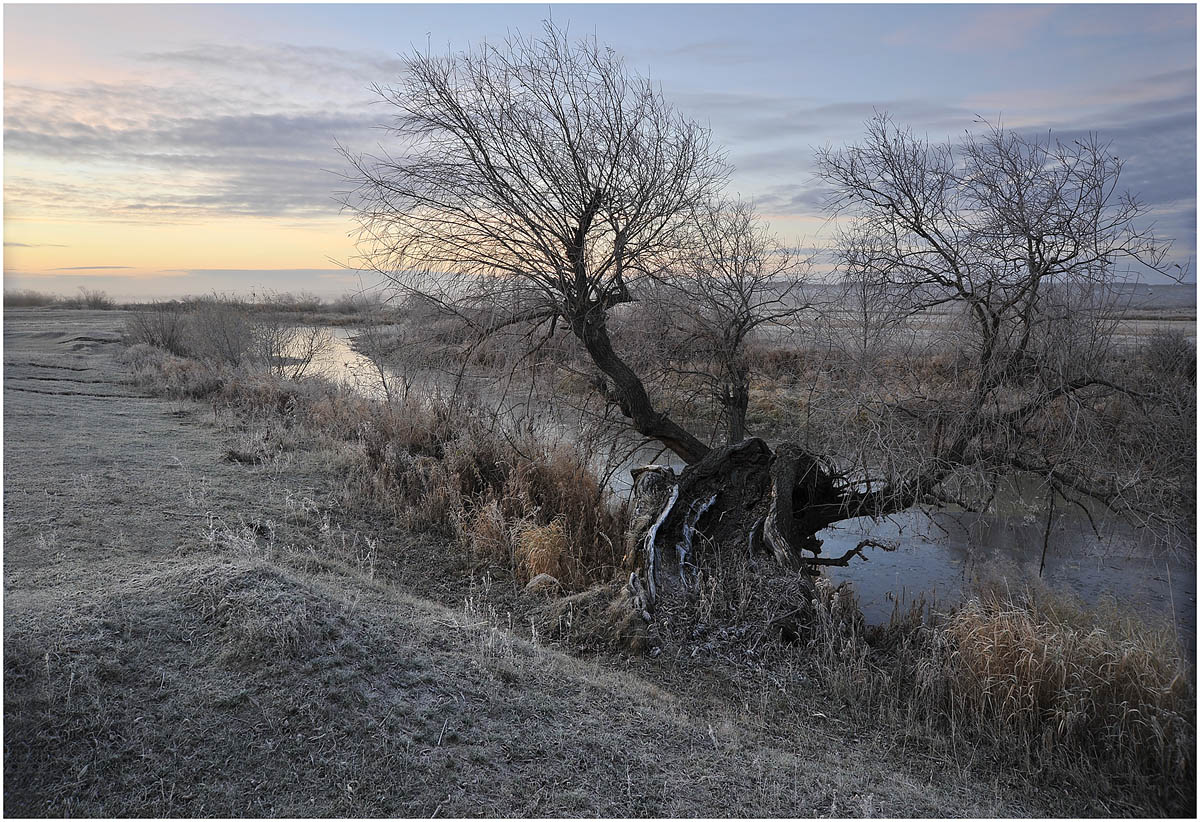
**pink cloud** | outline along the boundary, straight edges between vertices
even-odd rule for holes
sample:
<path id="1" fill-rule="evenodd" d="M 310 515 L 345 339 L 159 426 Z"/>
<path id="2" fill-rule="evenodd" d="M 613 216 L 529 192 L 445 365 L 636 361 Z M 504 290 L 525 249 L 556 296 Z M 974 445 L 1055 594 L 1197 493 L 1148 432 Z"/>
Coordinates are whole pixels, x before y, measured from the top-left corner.
<path id="1" fill-rule="evenodd" d="M 1054 7 L 1025 5 L 990 7 L 976 11 L 972 20 L 951 33 L 944 41 L 944 48 L 956 52 L 1014 50 L 1025 45 L 1031 33 L 1053 13 Z"/>

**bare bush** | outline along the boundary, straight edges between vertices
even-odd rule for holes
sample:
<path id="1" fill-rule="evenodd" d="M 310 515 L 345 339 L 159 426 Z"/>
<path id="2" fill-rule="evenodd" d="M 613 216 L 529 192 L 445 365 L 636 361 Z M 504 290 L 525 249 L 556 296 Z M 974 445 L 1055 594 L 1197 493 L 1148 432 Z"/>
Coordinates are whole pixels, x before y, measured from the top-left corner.
<path id="1" fill-rule="evenodd" d="M 1195 384 L 1197 373 L 1197 360 L 1195 340 L 1179 329 L 1156 330 L 1145 340 L 1142 354 L 1145 370 L 1152 374 L 1166 386 L 1175 385 L 1183 389 L 1187 386 Z"/>
<path id="2" fill-rule="evenodd" d="M 298 380 L 306 376 L 332 345 L 332 339 L 329 329 L 318 326 L 297 326 L 269 317 L 257 317 L 254 321 L 249 359 L 286 379 Z"/>
<path id="3" fill-rule="evenodd" d="M 88 309 L 103 310 L 112 310 L 116 305 L 115 300 L 107 295 L 105 291 L 97 289 L 89 289 L 82 287 L 80 288 L 82 304 Z"/>
<path id="4" fill-rule="evenodd" d="M 126 321 L 124 334 L 127 341 L 135 344 L 142 343 L 162 349 L 178 356 L 187 356 L 188 350 L 186 339 L 187 330 L 183 305 L 176 301 L 157 301 L 130 312 Z"/>
<path id="5" fill-rule="evenodd" d="M 188 302 L 187 331 L 187 348 L 191 355 L 200 359 L 235 366 L 248 362 L 254 346 L 254 327 L 248 306 L 241 298 L 212 296 L 207 298 L 193 299 Z"/>
<path id="6" fill-rule="evenodd" d="M 370 373 L 366 376 L 372 385 L 377 386 L 383 400 L 389 404 L 396 400 L 403 402 L 408 399 L 411 382 L 409 375 L 411 366 L 417 365 L 421 355 L 419 351 L 426 350 L 426 346 L 413 346 L 414 337 L 423 338 L 424 334 L 413 334 L 411 328 L 403 329 L 394 322 L 395 316 L 385 318 L 379 305 L 374 310 L 357 315 L 361 318 L 355 326 L 354 347 L 369 363 Z"/>

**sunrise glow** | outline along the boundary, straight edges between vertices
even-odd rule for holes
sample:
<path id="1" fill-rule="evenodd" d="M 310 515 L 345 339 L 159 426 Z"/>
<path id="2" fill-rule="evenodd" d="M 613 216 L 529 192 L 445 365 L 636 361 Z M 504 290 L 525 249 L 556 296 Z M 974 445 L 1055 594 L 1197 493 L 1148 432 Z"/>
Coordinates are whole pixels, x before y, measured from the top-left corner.
<path id="1" fill-rule="evenodd" d="M 343 164 L 337 145 L 370 152 L 386 136 L 374 128 L 387 113 L 372 102 L 371 83 L 388 83 L 404 68 L 400 54 L 418 46 L 456 49 L 515 31 L 533 31 L 548 11 L 544 6 L 34 6 L 5 8 L 4 287 L 66 292 L 93 283 L 124 296 L 200 293 L 216 289 L 268 288 L 338 292 L 359 279 L 344 270 L 353 264 L 352 225 L 338 204 Z M 753 201 L 787 243 L 818 247 L 829 232 L 812 172 L 813 147 L 856 140 L 871 112 L 882 109 L 935 140 L 961 134 L 980 115 L 1023 130 L 1070 136 L 1098 130 L 1127 162 L 1124 181 L 1154 208 L 1159 231 L 1174 238 L 1180 259 L 1195 256 L 1195 179 L 1178 168 L 1195 168 L 1195 8 L 1188 6 L 880 6 L 736 6 L 560 6 L 550 9 L 556 20 L 613 46 L 637 70 L 650 73 L 680 110 L 710 126 L 735 168 L 730 188 Z"/>

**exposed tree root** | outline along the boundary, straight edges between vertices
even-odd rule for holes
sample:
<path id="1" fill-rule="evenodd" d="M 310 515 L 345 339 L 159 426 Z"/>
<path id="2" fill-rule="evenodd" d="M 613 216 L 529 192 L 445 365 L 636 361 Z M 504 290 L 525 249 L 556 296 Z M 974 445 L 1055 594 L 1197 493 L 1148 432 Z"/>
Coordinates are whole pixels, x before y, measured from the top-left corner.
<path id="1" fill-rule="evenodd" d="M 722 553 L 740 552 L 752 563 L 760 556 L 769 556 L 785 568 L 801 570 L 824 566 L 846 566 L 856 556 L 865 560 L 864 547 L 891 548 L 867 538 L 838 558 L 820 558 L 821 544 L 815 534 L 845 515 L 845 501 L 835 482 L 831 464 L 793 443 L 782 444 L 773 452 L 762 439 L 752 438 L 714 451 L 684 470 L 677 480 L 668 468 L 638 468 L 635 484 L 635 513 L 626 542 L 626 559 L 645 574 L 647 601 L 651 608 L 658 599 L 693 589 L 699 571 L 712 567 Z"/>

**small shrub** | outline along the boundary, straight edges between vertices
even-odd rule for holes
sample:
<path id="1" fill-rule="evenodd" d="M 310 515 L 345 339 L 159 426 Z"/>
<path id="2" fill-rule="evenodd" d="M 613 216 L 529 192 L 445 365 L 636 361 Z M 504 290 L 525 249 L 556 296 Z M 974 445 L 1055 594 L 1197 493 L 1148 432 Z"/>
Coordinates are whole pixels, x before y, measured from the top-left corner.
<path id="1" fill-rule="evenodd" d="M 1158 377 L 1179 382 L 1183 384 L 1194 385 L 1196 379 L 1197 359 L 1195 341 L 1180 329 L 1157 330 L 1148 337 L 1142 349 L 1142 357 L 1146 371 Z"/>
<path id="2" fill-rule="evenodd" d="M 114 308 L 116 304 L 114 299 L 108 296 L 105 291 L 96 289 L 89 289 L 80 287 L 82 305 L 88 309 L 101 310 L 110 310 Z"/>
<path id="3" fill-rule="evenodd" d="M 187 356 L 188 352 L 185 336 L 187 332 L 183 307 L 178 301 L 159 301 L 140 308 L 130 313 L 125 326 L 125 338 L 127 342 L 135 344 L 145 344 L 162 349 L 178 356 Z"/>
<path id="4" fill-rule="evenodd" d="M 300 326 L 284 323 L 268 317 L 256 319 L 253 327 L 250 360 L 289 380 L 298 380 L 305 376 L 324 353 L 332 344 L 332 337 L 326 328 L 315 326 Z"/>
<path id="5" fill-rule="evenodd" d="M 463 512 L 463 521 L 459 528 L 468 548 L 476 555 L 503 564 L 508 564 L 514 561 L 515 552 L 514 547 L 513 530 L 496 501 L 493 500 L 468 512 Z"/>
<path id="6" fill-rule="evenodd" d="M 194 301 L 186 320 L 186 348 L 191 356 L 214 363 L 237 366 L 249 361 L 254 343 L 254 326 L 250 318 L 248 309 L 242 301 L 225 298 L 213 298 Z"/>

